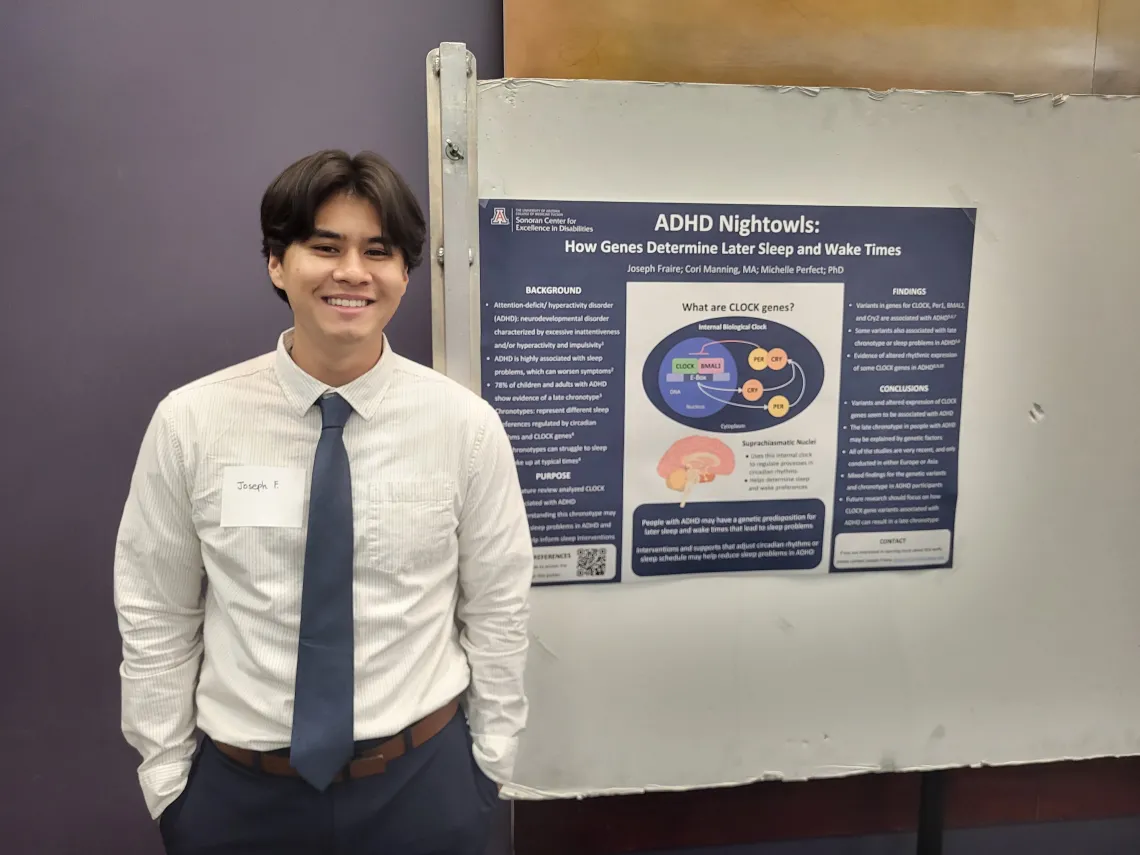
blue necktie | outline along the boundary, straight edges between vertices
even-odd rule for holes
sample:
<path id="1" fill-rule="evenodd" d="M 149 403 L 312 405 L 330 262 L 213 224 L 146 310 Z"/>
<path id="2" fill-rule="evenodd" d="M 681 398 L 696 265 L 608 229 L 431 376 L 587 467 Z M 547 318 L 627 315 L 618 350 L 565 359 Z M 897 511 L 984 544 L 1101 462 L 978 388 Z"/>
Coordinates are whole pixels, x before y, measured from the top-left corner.
<path id="1" fill-rule="evenodd" d="M 352 757 L 354 749 L 353 579 L 354 532 L 350 469 L 342 431 L 352 409 L 338 394 L 320 398 L 322 430 L 316 451 L 311 483 L 292 732 L 291 765 L 312 785 L 322 792 Z"/>

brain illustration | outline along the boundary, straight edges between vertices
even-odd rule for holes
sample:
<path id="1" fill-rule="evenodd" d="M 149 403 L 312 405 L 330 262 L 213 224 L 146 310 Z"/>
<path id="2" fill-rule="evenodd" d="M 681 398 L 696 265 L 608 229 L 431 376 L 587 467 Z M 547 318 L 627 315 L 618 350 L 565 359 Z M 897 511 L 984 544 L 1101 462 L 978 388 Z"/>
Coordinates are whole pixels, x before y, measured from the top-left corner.
<path id="1" fill-rule="evenodd" d="M 717 475 L 728 475 L 734 471 L 735 459 L 732 450 L 719 440 L 701 436 L 692 436 L 678 441 L 672 445 L 658 463 L 657 472 L 669 488 L 682 493 L 681 507 L 685 506 L 690 491 L 694 485 L 713 481 Z"/>

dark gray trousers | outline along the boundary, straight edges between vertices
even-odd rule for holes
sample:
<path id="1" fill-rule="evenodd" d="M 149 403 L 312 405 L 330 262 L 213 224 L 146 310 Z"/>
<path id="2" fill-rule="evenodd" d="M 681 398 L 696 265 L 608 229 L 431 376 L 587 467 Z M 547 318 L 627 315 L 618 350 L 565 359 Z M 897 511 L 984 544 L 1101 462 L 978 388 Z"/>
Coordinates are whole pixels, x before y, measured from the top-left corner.
<path id="1" fill-rule="evenodd" d="M 250 769 L 222 754 L 207 738 L 194 760 L 189 782 L 181 795 L 161 816 L 160 827 L 168 855 L 484 855 L 493 815 L 498 799 L 496 785 L 478 768 L 471 751 L 471 738 L 462 711 L 436 737 L 389 763 L 382 774 L 332 784 L 323 794 L 299 778 L 275 776 Z"/>

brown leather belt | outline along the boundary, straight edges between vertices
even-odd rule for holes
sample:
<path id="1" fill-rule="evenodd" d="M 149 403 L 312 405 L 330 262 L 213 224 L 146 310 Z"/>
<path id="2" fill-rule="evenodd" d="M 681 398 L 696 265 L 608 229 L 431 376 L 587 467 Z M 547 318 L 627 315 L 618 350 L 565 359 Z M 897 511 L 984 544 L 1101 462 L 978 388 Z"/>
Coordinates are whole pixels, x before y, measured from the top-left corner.
<path id="1" fill-rule="evenodd" d="M 454 699 L 443 707 L 429 714 L 399 734 L 373 747 L 365 749 L 333 778 L 336 782 L 378 774 L 384 772 L 388 762 L 403 755 L 411 748 L 418 747 L 437 735 L 459 711 L 458 699 Z M 229 758 L 245 766 L 273 775 L 297 777 L 299 773 L 292 767 L 287 753 L 262 752 L 241 748 L 215 741 L 216 747 Z"/>

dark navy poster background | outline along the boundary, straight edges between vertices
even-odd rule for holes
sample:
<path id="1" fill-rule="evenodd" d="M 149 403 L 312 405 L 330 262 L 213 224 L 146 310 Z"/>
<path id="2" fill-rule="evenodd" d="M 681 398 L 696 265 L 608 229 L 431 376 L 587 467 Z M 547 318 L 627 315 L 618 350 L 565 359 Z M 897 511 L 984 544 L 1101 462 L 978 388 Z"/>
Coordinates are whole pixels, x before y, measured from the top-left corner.
<path id="1" fill-rule="evenodd" d="M 963 209 L 682 204 L 483 199 L 480 209 L 481 368 L 484 397 L 495 406 L 511 435 L 536 549 L 536 583 L 621 581 L 623 518 L 635 509 L 623 507 L 623 454 L 637 439 L 637 426 L 625 427 L 625 396 L 646 395 L 642 384 L 626 389 L 626 282 L 740 282 L 742 298 L 764 282 L 842 282 L 844 287 L 843 364 L 825 369 L 840 374 L 839 424 L 835 425 L 835 495 L 789 496 L 788 500 L 818 499 L 827 506 L 833 570 L 907 569 L 951 564 L 950 548 L 910 552 L 899 532 L 953 532 L 957 494 L 957 458 L 968 301 L 974 237 L 973 212 Z M 835 537 L 848 535 L 851 547 L 846 561 L 836 563 Z M 866 535 L 889 533 L 880 558 Z M 761 562 L 728 570 L 781 569 Z M 677 247 L 698 244 L 717 252 L 685 252 Z M 707 572 L 711 569 L 679 566 L 669 572 Z"/>

